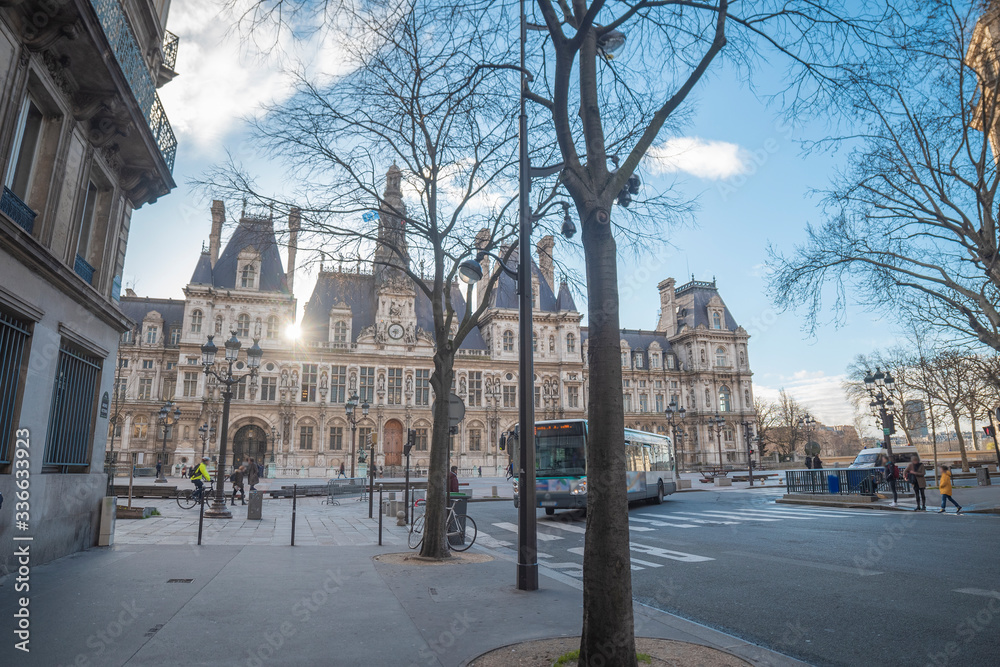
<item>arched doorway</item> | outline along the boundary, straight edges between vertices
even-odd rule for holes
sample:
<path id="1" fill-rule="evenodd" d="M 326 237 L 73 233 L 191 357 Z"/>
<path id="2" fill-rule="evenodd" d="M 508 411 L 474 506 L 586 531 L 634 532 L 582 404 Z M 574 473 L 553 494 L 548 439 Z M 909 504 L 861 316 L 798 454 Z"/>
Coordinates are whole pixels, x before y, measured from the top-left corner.
<path id="1" fill-rule="evenodd" d="M 385 425 L 383 430 L 385 463 L 386 466 L 398 466 L 402 464 L 403 426 L 398 420 L 389 420 Z"/>
<path id="2" fill-rule="evenodd" d="M 239 428 L 233 438 L 232 447 L 232 462 L 234 466 L 240 464 L 247 458 L 253 458 L 259 463 L 265 460 L 268 442 L 267 436 L 262 428 L 252 423 Z"/>

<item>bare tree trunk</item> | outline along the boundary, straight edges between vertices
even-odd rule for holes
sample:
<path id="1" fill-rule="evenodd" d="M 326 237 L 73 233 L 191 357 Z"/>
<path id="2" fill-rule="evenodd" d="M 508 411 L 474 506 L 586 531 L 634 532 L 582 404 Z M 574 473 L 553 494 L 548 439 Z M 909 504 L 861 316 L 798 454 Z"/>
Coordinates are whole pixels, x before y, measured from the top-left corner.
<path id="1" fill-rule="evenodd" d="M 588 289 L 590 399 L 589 406 L 587 465 L 587 524 L 583 583 L 584 614 L 579 665 L 614 665 L 623 667 L 636 666 L 630 562 L 623 402 L 616 246 L 610 224 L 598 222 L 597 216 L 607 220 L 607 211 L 594 208 L 589 213 L 589 220 L 583 225 Z"/>
<path id="2" fill-rule="evenodd" d="M 969 472 L 969 467 L 967 455 L 964 438 L 961 432 L 960 416 L 955 408 L 949 408 L 953 421 L 959 445 L 963 472 Z"/>
<path id="3" fill-rule="evenodd" d="M 431 440 L 424 528 L 424 537 L 420 553 L 421 557 L 440 559 L 451 557 L 446 542 L 446 508 L 449 496 L 447 483 L 449 474 L 448 465 L 450 443 L 449 402 L 453 372 L 454 352 L 450 341 L 443 345 L 439 344 L 434 358 L 435 370 L 430 380 L 434 393 L 434 402 L 432 436 Z"/>

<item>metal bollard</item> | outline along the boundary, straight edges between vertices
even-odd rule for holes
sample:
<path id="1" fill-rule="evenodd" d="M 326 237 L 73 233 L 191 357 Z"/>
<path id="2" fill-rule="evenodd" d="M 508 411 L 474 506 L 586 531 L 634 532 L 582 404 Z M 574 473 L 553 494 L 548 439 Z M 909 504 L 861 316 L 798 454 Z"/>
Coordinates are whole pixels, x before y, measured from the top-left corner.
<path id="1" fill-rule="evenodd" d="M 381 546 L 382 544 L 382 537 L 383 515 L 384 513 L 381 511 L 382 505 L 383 485 L 381 483 L 379 486 L 380 509 L 379 516 L 379 530 L 378 545 Z"/>
<path id="2" fill-rule="evenodd" d="M 291 522 L 291 546 L 294 546 L 295 531 L 296 513 L 297 489 L 297 485 L 293 485 L 293 502 Z"/>
<path id="3" fill-rule="evenodd" d="M 198 539 L 197 543 L 199 546 L 202 544 L 203 522 L 204 505 L 205 501 L 204 494 L 203 492 L 200 497 Z"/>

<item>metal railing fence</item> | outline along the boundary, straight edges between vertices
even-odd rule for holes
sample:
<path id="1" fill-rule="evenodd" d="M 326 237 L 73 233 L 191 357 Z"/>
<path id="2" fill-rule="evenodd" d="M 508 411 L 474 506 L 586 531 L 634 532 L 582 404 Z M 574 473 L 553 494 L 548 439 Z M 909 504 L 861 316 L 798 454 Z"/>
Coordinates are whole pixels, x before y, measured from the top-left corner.
<path id="1" fill-rule="evenodd" d="M 891 493 L 891 487 L 881 468 L 868 469 L 844 469 L 790 470 L 785 471 L 787 493 L 820 494 L 830 494 L 830 490 L 828 477 L 832 475 L 838 479 L 838 495 L 871 495 L 875 493 Z M 897 494 L 911 493 L 910 484 L 901 476 L 896 482 Z"/>

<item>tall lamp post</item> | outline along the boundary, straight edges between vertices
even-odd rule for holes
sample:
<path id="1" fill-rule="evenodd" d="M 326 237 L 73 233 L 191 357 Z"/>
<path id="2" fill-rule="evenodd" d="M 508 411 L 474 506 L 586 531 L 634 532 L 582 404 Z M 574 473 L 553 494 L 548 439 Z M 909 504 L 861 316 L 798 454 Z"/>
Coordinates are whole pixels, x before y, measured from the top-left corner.
<path id="1" fill-rule="evenodd" d="M 668 406 L 665 414 L 671 431 L 675 451 L 678 451 L 679 437 L 678 432 L 680 432 L 680 437 L 683 437 L 683 423 L 686 413 L 686 409 L 682 406 L 678 406 L 676 400 L 672 400 Z M 678 473 L 680 465 L 684 461 L 680 460 L 678 464 Z"/>
<path id="2" fill-rule="evenodd" d="M 753 440 L 753 422 L 746 420 L 740 423 L 742 424 L 746 448 L 748 471 L 749 485 L 753 487 L 753 462 L 752 458 L 753 452 L 752 444 Z"/>
<path id="3" fill-rule="evenodd" d="M 203 425 L 199 427 L 198 431 L 202 441 L 201 456 L 203 459 L 206 455 L 207 441 L 209 437 L 215 435 L 216 430 L 214 426 L 210 427 L 208 423 L 203 423 Z"/>
<path id="4" fill-rule="evenodd" d="M 723 467 L 723 461 L 721 439 L 721 434 L 725 426 L 725 420 L 717 412 L 714 417 L 708 418 L 709 431 L 715 433 L 717 440 L 719 463 L 720 471 Z"/>
<path id="5" fill-rule="evenodd" d="M 270 429 L 272 437 L 271 440 L 271 447 L 269 459 L 269 463 L 274 464 L 275 462 L 275 453 L 277 432 L 275 427 L 272 426 Z"/>
<path id="6" fill-rule="evenodd" d="M 804 447 L 804 451 L 809 448 L 812 428 L 816 421 L 809 413 L 805 413 L 798 418 L 798 425 L 804 429 L 806 434 L 806 442 Z M 811 457 L 811 454 L 807 455 Z"/>
<path id="7" fill-rule="evenodd" d="M 157 418 L 157 423 L 163 428 L 163 441 L 160 459 L 160 471 L 155 483 L 166 483 L 165 473 L 166 463 L 166 444 L 168 428 L 174 424 L 179 420 L 181 413 L 180 408 L 171 401 L 167 401 L 161 408 Z"/>
<path id="8" fill-rule="evenodd" d="M 890 436 L 895 432 L 894 419 L 891 413 L 894 404 L 891 398 L 891 393 L 895 387 L 893 379 L 889 372 L 883 373 L 877 367 L 874 376 L 869 370 L 864 379 L 865 386 L 872 400 L 869 405 L 872 415 L 880 425 L 883 435 L 883 444 L 891 458 L 892 450 Z"/>
<path id="9" fill-rule="evenodd" d="M 350 475 L 352 479 L 355 477 L 357 457 L 356 452 L 356 433 L 358 420 L 355 410 L 358 406 L 359 396 L 355 391 L 345 405 L 346 416 L 351 426 L 351 458 Z M 368 417 L 370 406 L 366 400 L 361 406 L 362 414 L 362 418 Z"/>
<path id="10" fill-rule="evenodd" d="M 226 452 L 230 404 L 233 393 L 232 387 L 247 377 L 254 377 L 257 372 L 263 352 L 258 343 L 258 339 L 254 339 L 254 344 L 247 352 L 248 372 L 234 376 L 232 370 L 242 345 L 236 336 L 236 332 L 232 330 L 230 339 L 224 343 L 226 368 L 220 373 L 213 368 L 218 347 L 213 342 L 214 335 L 208 336 L 208 341 L 201 348 L 205 376 L 213 377 L 224 386 L 223 396 L 224 400 L 216 477 L 216 490 L 215 499 L 211 507 L 204 512 L 204 516 L 212 518 L 231 518 L 232 514 L 226 509 L 224 488 Z"/>

